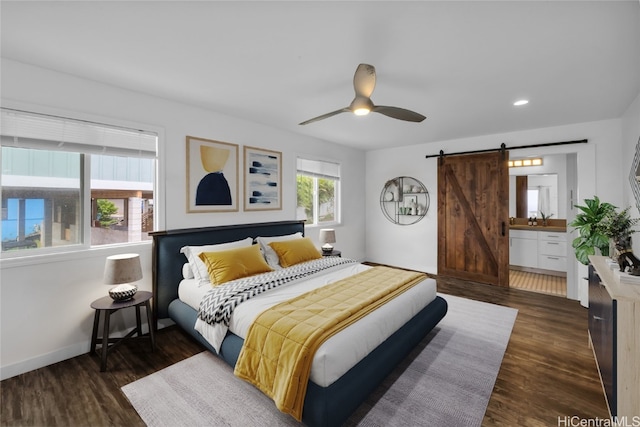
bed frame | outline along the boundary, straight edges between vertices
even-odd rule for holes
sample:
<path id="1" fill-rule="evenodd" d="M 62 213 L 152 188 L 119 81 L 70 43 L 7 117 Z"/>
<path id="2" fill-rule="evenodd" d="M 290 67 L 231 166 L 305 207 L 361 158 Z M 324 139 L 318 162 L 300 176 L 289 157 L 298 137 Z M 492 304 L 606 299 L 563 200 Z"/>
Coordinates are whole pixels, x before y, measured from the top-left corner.
<path id="1" fill-rule="evenodd" d="M 437 298 L 339 379 L 328 387 L 320 387 L 310 380 L 303 409 L 303 422 L 309 426 L 340 426 L 408 353 L 434 328 L 447 312 L 447 303 L 442 297 Z M 151 232 L 153 243 L 153 327 L 157 328 L 159 319 L 170 318 L 206 348 L 216 354 L 215 350 L 194 328 L 198 312 L 178 299 L 178 285 L 182 278 L 182 266 L 187 260 L 180 252 L 181 246 L 225 243 L 250 237 L 285 235 L 304 231 L 304 221 L 281 221 L 275 222 Z M 244 340 L 229 332 L 222 344 L 219 354 L 230 366 L 234 367 Z"/>

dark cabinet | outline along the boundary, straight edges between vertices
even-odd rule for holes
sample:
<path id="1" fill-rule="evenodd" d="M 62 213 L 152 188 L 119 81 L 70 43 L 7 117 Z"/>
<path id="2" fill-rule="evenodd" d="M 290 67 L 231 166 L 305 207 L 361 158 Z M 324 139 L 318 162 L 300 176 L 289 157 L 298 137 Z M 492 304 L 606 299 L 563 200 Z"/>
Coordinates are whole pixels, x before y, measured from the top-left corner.
<path id="1" fill-rule="evenodd" d="M 589 305 L 588 318 L 589 337 L 600 374 L 603 388 L 611 416 L 617 416 L 619 420 L 626 418 L 630 420 L 640 415 L 640 284 L 637 277 L 630 277 L 628 273 L 620 272 L 616 264 L 609 257 L 599 256 L 590 256 L 589 279 Z"/>
<path id="2" fill-rule="evenodd" d="M 592 344 L 607 400 L 612 416 L 616 416 L 617 400 L 617 368 L 616 364 L 617 356 L 617 301 L 612 298 L 592 265 L 589 265 L 589 313 L 588 326 Z"/>

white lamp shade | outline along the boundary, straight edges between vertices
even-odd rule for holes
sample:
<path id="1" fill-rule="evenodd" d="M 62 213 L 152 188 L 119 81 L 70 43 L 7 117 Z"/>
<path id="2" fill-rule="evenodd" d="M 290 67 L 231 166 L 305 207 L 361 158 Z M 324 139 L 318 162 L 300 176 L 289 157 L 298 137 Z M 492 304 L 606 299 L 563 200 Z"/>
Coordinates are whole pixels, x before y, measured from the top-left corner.
<path id="1" fill-rule="evenodd" d="M 135 282 L 143 278 L 139 255 L 137 254 L 117 254 L 106 258 L 103 283 L 110 285 L 114 285 Z"/>
<path id="2" fill-rule="evenodd" d="M 319 239 L 322 244 L 329 244 L 334 243 L 336 242 L 336 238 L 335 231 L 334 229 L 320 229 Z"/>

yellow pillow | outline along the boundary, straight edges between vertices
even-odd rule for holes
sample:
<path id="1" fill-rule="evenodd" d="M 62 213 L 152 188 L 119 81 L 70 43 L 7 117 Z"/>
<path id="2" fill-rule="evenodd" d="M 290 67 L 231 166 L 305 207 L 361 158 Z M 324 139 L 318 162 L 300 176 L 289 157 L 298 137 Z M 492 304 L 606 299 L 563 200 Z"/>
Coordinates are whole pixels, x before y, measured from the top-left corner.
<path id="1" fill-rule="evenodd" d="M 309 238 L 303 238 L 301 239 L 297 239 L 285 241 L 273 242 L 269 243 L 278 256 L 281 267 L 287 267 L 307 261 L 322 258 L 322 255 Z"/>
<path id="2" fill-rule="evenodd" d="M 207 268 L 211 281 L 212 285 L 219 285 L 229 281 L 261 273 L 272 271 L 272 269 L 266 262 L 260 251 L 259 245 L 251 245 L 253 246 L 232 249 L 223 251 L 209 252 L 203 252 L 199 254 L 199 258 L 203 261 Z"/>

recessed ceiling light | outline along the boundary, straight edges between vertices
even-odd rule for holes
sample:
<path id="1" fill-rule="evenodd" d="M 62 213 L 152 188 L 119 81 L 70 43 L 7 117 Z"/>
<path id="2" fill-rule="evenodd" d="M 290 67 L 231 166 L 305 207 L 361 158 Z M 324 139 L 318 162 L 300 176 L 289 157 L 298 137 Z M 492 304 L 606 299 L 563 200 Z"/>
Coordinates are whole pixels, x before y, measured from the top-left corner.
<path id="1" fill-rule="evenodd" d="M 520 99 L 522 100 L 518 100 L 513 103 L 514 106 L 522 106 L 528 104 L 529 101 L 525 99 Z"/>

